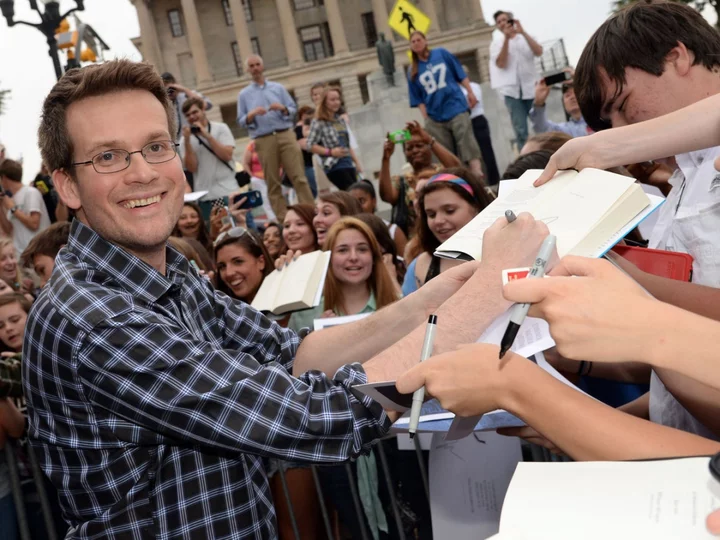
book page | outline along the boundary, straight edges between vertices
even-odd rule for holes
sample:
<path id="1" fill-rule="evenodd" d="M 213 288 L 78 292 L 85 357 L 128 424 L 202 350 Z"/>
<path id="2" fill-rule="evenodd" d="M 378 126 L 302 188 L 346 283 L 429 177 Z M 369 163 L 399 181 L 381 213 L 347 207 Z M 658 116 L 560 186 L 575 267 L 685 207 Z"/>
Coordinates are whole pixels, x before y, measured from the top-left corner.
<path id="1" fill-rule="evenodd" d="M 275 308 L 275 302 L 280 290 L 282 282 L 283 269 L 274 271 L 265 277 L 251 304 L 252 307 L 259 311 L 273 312 Z"/>
<path id="2" fill-rule="evenodd" d="M 567 187 L 578 174 L 574 171 L 560 171 L 553 180 L 538 188 L 532 185 L 543 171 L 537 170 L 528 170 L 520 178 L 515 181 L 513 188 L 508 194 L 495 200 L 489 205 L 469 223 L 440 246 L 436 252 L 437 256 L 457 258 L 451 254 L 464 253 L 479 261 L 482 254 L 482 238 L 485 231 L 499 218 L 504 216 L 507 210 L 511 210 L 517 215 L 523 212 L 530 212 L 534 204 L 540 204 L 544 200 L 552 200 Z"/>
<path id="3" fill-rule="evenodd" d="M 282 283 L 274 304 L 274 313 L 280 313 L 313 307 L 312 303 L 316 297 L 317 292 L 316 288 L 320 280 L 316 270 L 320 266 L 326 269 L 329 252 L 315 251 L 303 255 L 293 261 L 283 270 Z"/>
<path id="4" fill-rule="evenodd" d="M 611 538 L 622 538 L 664 540 L 715 538 L 705 530 L 705 518 L 712 510 L 720 507 L 720 483 L 712 478 L 708 469 L 709 458 L 702 457 L 653 461 L 611 462 L 522 463 L 518 466 L 507 493 L 502 512 L 500 532 L 511 537 L 556 540 L 605 540 Z"/>
<path id="5" fill-rule="evenodd" d="M 461 441 L 445 442 L 438 436 L 434 437 L 428 465 L 431 516 L 434 539 L 473 540 L 483 539 L 498 532 L 503 501 L 513 474 L 522 457 L 519 439 L 491 433 L 477 433 Z"/>

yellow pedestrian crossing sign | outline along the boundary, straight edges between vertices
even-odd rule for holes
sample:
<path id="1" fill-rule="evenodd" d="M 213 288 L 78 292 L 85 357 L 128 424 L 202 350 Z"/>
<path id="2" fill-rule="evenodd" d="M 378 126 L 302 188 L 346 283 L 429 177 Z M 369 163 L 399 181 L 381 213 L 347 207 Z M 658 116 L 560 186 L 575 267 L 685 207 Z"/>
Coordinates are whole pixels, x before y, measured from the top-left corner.
<path id="1" fill-rule="evenodd" d="M 409 40 L 412 33 L 416 30 L 426 34 L 431 24 L 430 18 L 413 4 L 407 0 L 398 0 L 395 5 L 390 14 L 388 22 L 389 26 L 404 38 Z"/>

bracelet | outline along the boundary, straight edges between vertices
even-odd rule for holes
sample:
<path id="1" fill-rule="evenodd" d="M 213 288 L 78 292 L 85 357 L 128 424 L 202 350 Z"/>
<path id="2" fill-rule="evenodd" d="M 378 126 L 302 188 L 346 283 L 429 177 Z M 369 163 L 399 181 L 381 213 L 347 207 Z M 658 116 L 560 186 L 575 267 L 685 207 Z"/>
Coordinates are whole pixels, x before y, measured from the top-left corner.
<path id="1" fill-rule="evenodd" d="M 579 367 L 576 374 L 580 376 L 582 376 L 586 365 L 588 363 L 585 361 L 580 361 L 579 366 Z"/>
<path id="2" fill-rule="evenodd" d="M 436 143 L 436 139 L 433 137 L 432 137 L 430 142 L 429 145 L 431 147 Z"/>

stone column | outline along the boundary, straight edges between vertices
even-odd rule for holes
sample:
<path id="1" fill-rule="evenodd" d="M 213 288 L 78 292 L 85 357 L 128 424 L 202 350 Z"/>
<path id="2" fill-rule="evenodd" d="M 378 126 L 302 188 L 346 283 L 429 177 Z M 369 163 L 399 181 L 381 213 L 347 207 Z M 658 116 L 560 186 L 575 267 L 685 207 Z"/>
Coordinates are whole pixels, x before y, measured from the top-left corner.
<path id="1" fill-rule="evenodd" d="M 384 0 L 372 0 L 372 6 L 377 33 L 384 33 L 387 40 L 392 42 L 394 39 L 394 35 L 388 24 L 389 14 Z"/>
<path id="2" fill-rule="evenodd" d="M 243 74 L 245 71 L 245 62 L 249 56 L 253 55 L 253 51 L 245 16 L 245 12 L 241 2 L 241 0 L 229 0 L 230 7 L 233 21 L 235 35 L 243 65 Z"/>
<path id="3" fill-rule="evenodd" d="M 477 49 L 475 55 L 477 64 L 481 79 L 478 81 L 472 81 L 479 83 L 486 82 L 490 82 L 489 69 L 489 48 L 487 47 Z"/>
<path id="4" fill-rule="evenodd" d="M 325 8 L 327 17 L 335 55 L 343 54 L 349 52 L 349 48 L 346 37 L 339 5 L 337 0 L 325 0 Z"/>
<path id="5" fill-rule="evenodd" d="M 198 86 L 202 86 L 213 81 L 208 62 L 206 50 L 196 9 L 194 0 L 181 0 L 181 3 L 187 29 L 188 39 L 193 58 L 197 78 L 198 82 Z"/>
<path id="6" fill-rule="evenodd" d="M 141 44 L 143 59 L 147 62 L 155 66 L 158 72 L 164 71 L 162 60 L 162 56 L 159 44 L 159 40 L 154 21 L 153 15 L 147 3 L 147 0 L 132 0 L 138 14 L 138 18 L 141 36 Z"/>
<path id="7" fill-rule="evenodd" d="M 363 105 L 362 95 L 359 82 L 357 75 L 349 75 L 340 79 L 345 107 L 348 112 L 352 112 Z"/>
<path id="8" fill-rule="evenodd" d="M 437 12 L 435 6 L 434 0 L 421 0 L 419 8 L 429 17 L 431 21 L 431 25 L 429 31 L 430 34 L 435 34 L 440 30 L 439 25 L 439 20 Z"/>
<path id="9" fill-rule="evenodd" d="M 291 4 L 289 0 L 275 0 L 277 10 L 280 21 L 288 62 L 289 65 L 296 65 L 304 62 L 301 45 L 295 23 Z"/>
<path id="10" fill-rule="evenodd" d="M 485 22 L 482 8 L 480 0 L 468 0 L 470 4 L 470 16 L 472 22 Z"/>

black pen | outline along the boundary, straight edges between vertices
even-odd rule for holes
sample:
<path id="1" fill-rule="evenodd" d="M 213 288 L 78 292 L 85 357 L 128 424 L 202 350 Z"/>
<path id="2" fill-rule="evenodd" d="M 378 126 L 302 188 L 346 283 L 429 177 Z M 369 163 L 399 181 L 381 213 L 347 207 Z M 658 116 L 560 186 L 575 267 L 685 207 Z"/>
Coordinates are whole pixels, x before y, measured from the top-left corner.
<path id="1" fill-rule="evenodd" d="M 530 303 L 519 303 L 514 305 L 511 309 L 510 321 L 501 341 L 499 358 L 502 359 L 507 352 L 511 348 L 530 307 Z M 556 239 L 555 235 L 548 235 L 541 246 L 533 266 L 528 275 L 527 279 L 538 278 L 544 277 L 546 267 L 555 247 Z"/>

